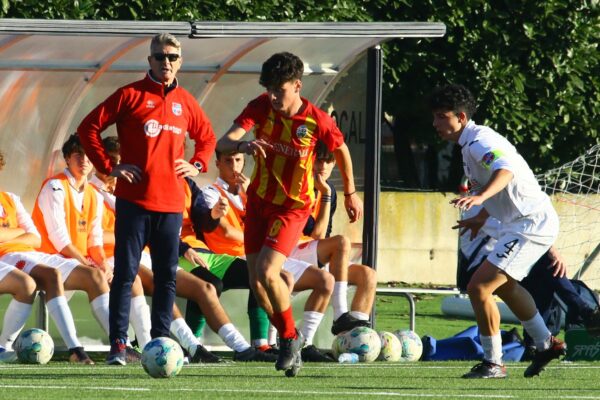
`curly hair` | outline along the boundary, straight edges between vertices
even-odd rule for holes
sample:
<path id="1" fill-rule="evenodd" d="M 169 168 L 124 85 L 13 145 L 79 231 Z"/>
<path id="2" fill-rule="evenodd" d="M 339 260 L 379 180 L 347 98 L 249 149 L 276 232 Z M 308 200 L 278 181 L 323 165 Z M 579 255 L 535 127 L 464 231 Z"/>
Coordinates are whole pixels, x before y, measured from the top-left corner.
<path id="1" fill-rule="evenodd" d="M 262 86 L 268 89 L 273 88 L 278 88 L 287 82 L 298 80 L 302 78 L 304 70 L 304 65 L 301 59 L 297 56 L 288 52 L 281 52 L 273 55 L 263 63 L 259 82 Z"/>
<path id="2" fill-rule="evenodd" d="M 451 111 L 455 113 L 464 112 L 470 120 L 477 110 L 477 105 L 474 97 L 470 91 L 465 86 L 457 84 L 449 84 L 435 89 L 429 98 L 429 106 L 431 111 Z"/>
<path id="3" fill-rule="evenodd" d="M 334 153 L 329 150 L 325 143 L 319 140 L 316 145 L 315 148 L 316 160 L 321 160 L 327 162 L 333 162 L 335 159 Z"/>
<path id="4" fill-rule="evenodd" d="M 64 158 L 66 159 L 74 153 L 85 154 L 85 152 L 77 133 L 73 133 L 75 134 L 70 135 L 66 142 L 62 145 L 62 153 Z"/>

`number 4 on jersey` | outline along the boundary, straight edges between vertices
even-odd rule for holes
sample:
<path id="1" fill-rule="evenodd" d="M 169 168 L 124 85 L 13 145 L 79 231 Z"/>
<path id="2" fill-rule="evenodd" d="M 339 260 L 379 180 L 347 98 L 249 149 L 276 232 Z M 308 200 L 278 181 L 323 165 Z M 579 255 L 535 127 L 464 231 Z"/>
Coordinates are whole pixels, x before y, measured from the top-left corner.
<path id="1" fill-rule="evenodd" d="M 519 239 L 515 239 L 513 240 L 508 242 L 504 244 L 504 246 L 506 249 L 503 254 L 501 254 L 497 253 L 496 256 L 500 258 L 507 258 L 513 250 L 514 246 L 515 247 L 519 241 Z"/>

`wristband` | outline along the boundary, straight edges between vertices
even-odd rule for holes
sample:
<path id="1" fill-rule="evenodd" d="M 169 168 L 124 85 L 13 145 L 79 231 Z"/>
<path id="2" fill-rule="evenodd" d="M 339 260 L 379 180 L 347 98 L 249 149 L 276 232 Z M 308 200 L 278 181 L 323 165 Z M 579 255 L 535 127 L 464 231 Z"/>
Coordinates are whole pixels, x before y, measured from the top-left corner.
<path id="1" fill-rule="evenodd" d="M 344 193 L 344 196 L 347 197 L 352 195 L 356 193 L 356 190 L 350 193 Z"/>
<path id="2" fill-rule="evenodd" d="M 321 202 L 327 202 L 327 203 L 331 202 L 331 196 L 329 195 L 322 195 L 321 198 Z"/>
<path id="3" fill-rule="evenodd" d="M 247 142 L 243 141 L 240 141 L 240 143 L 239 141 L 236 147 L 236 152 L 241 153 L 243 152 L 240 149 L 241 145 Z"/>

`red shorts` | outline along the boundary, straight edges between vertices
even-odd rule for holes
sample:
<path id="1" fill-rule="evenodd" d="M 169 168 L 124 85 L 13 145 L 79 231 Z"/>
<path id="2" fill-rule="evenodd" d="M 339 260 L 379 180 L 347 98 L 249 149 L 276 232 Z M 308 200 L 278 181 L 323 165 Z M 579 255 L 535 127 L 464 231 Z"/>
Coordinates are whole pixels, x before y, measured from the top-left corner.
<path id="1" fill-rule="evenodd" d="M 246 254 L 254 254 L 259 252 L 264 245 L 283 254 L 287 257 L 297 244 L 310 214 L 310 209 L 290 209 L 282 206 L 274 205 L 254 195 L 249 195 L 246 210 L 244 234 L 244 245 Z"/>

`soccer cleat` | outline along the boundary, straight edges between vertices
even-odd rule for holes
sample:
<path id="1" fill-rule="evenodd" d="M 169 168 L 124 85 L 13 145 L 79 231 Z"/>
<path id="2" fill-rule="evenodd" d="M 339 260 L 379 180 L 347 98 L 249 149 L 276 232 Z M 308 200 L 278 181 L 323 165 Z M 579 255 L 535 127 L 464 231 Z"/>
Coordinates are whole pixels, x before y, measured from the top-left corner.
<path id="1" fill-rule="evenodd" d="M 471 370 L 471 371 L 463 375 L 462 378 L 469 379 L 488 379 L 492 378 L 497 379 L 502 378 L 506 378 L 507 375 L 505 366 L 492 363 L 484 359 L 482 362 L 475 365 Z"/>
<path id="2" fill-rule="evenodd" d="M 270 353 L 261 351 L 254 348 L 250 347 L 244 351 L 238 352 L 234 352 L 233 359 L 234 361 L 247 362 L 272 362 L 277 360 L 277 355 Z"/>
<path id="3" fill-rule="evenodd" d="M 87 365 L 93 365 L 95 364 L 85 351 L 83 347 L 77 347 L 69 349 L 69 362 L 71 363 L 75 363 Z"/>
<path id="4" fill-rule="evenodd" d="M 280 338 L 280 348 L 278 357 L 275 366 L 276 370 L 285 370 L 286 376 L 291 377 L 296 376 L 302 365 L 301 350 L 303 346 L 304 338 L 302 334 L 296 329 L 296 338 L 288 339 Z"/>
<path id="5" fill-rule="evenodd" d="M 263 346 L 254 347 L 259 351 L 264 352 L 268 354 L 273 354 L 277 356 L 279 354 L 279 350 L 277 347 L 269 345 L 261 345 Z"/>
<path id="6" fill-rule="evenodd" d="M 369 327 L 370 325 L 369 321 L 365 320 L 361 320 L 354 317 L 348 312 L 345 312 L 336 319 L 333 323 L 331 330 L 332 334 L 336 335 L 342 332 L 348 331 L 356 327 L 361 326 L 365 326 Z"/>
<path id="7" fill-rule="evenodd" d="M 138 349 L 131 346 L 127 346 L 125 352 L 126 350 L 126 360 L 128 363 L 132 363 L 141 362 L 141 359 L 142 355 Z"/>
<path id="8" fill-rule="evenodd" d="M 587 315 L 584 319 L 584 324 L 589 336 L 598 337 L 600 336 L 600 308 L 596 308 Z"/>
<path id="9" fill-rule="evenodd" d="M 335 360 L 327 354 L 320 351 L 315 345 L 309 345 L 301 349 L 301 357 L 303 362 L 334 362 Z"/>
<path id="10" fill-rule="evenodd" d="M 127 364 L 126 344 L 126 340 L 122 339 L 115 339 L 111 344 L 110 351 L 106 359 L 106 363 L 109 365 L 119 365 L 123 366 Z"/>
<path id="11" fill-rule="evenodd" d="M 190 363 L 223 363 L 224 361 L 222 358 L 209 351 L 203 346 L 200 344 L 198 344 L 194 353 L 190 360 Z"/>
<path id="12" fill-rule="evenodd" d="M 17 360 L 17 355 L 15 351 L 11 351 L 11 350 L 7 351 L 4 347 L 0 346 L 0 363 L 15 363 Z"/>
<path id="13" fill-rule="evenodd" d="M 540 374 L 544 370 L 546 365 L 551 361 L 560 357 L 566 354 L 566 344 L 562 341 L 554 337 L 551 337 L 551 343 L 549 348 L 545 350 L 541 351 L 537 351 L 534 356 L 532 362 L 526 369 L 524 373 L 524 377 L 529 378 Z"/>

